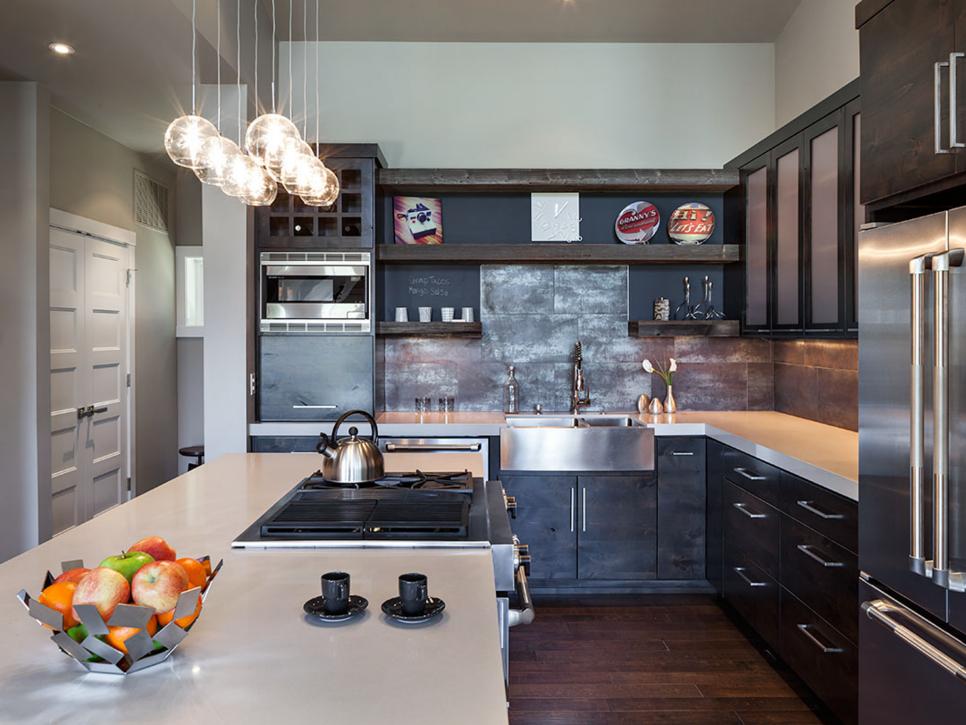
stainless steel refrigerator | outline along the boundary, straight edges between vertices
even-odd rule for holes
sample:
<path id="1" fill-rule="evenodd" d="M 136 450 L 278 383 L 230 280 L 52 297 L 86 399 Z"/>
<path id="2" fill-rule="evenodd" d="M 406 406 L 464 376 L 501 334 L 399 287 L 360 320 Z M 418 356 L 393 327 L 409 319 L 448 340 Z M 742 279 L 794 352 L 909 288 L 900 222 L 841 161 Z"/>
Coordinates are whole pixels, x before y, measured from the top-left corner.
<path id="1" fill-rule="evenodd" d="M 860 620 L 859 713 L 863 724 L 966 723 L 966 479 L 966 207 L 962 208 L 859 233 L 859 508 Z"/>

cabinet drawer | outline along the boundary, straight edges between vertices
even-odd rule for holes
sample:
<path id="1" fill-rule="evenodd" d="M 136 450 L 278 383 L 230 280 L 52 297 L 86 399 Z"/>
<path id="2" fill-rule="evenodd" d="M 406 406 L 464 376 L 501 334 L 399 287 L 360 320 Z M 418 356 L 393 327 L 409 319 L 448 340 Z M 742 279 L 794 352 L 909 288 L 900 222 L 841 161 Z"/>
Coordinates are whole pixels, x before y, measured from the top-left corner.
<path id="1" fill-rule="evenodd" d="M 280 335 L 265 335 L 260 340 L 259 409 L 260 421 L 334 420 L 347 410 L 358 409 L 373 411 L 373 385 L 374 343 L 370 336 Z"/>
<path id="2" fill-rule="evenodd" d="M 777 652 L 779 647 L 779 594 L 777 582 L 754 563 L 736 556 L 734 552 L 728 550 L 726 544 L 724 573 L 723 578 L 723 596 L 762 639 Z"/>
<path id="3" fill-rule="evenodd" d="M 779 494 L 780 470 L 742 452 L 728 448 L 723 455 L 725 475 L 726 479 L 750 492 L 759 498 L 775 506 L 779 504 Z"/>
<path id="4" fill-rule="evenodd" d="M 856 503 L 793 475 L 783 472 L 781 482 L 781 508 L 785 513 L 821 533 L 852 552 L 857 552 L 857 524 L 858 508 Z"/>
<path id="5" fill-rule="evenodd" d="M 858 631 L 858 576 L 857 561 L 855 556 L 826 537 L 786 517 L 782 522 L 782 558 L 781 581 L 784 586 L 852 641 L 857 641 Z"/>
<path id="6" fill-rule="evenodd" d="M 759 566 L 775 579 L 779 577 L 780 512 L 763 501 L 727 481 L 724 485 L 723 510 L 724 546 L 726 551 L 731 551 L 743 561 L 749 561 Z"/>
<path id="7" fill-rule="evenodd" d="M 857 719 L 857 647 L 812 611 L 786 589 L 781 587 L 781 653 L 784 660 L 798 676 L 802 679 L 843 723 L 855 723 Z"/>

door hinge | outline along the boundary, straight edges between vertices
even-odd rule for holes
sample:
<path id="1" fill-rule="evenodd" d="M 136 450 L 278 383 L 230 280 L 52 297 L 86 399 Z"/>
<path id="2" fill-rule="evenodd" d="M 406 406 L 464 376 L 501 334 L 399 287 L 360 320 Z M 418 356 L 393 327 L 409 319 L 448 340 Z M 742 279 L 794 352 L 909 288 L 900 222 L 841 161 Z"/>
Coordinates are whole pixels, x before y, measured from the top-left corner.
<path id="1" fill-rule="evenodd" d="M 249 377 L 249 396 L 254 398 L 256 387 L 256 375 L 254 372 L 250 372 Z"/>
<path id="2" fill-rule="evenodd" d="M 126 271 L 125 287 L 130 287 L 134 271 L 137 271 L 136 268 L 129 268 Z"/>
<path id="3" fill-rule="evenodd" d="M 127 373 L 126 376 L 126 387 L 129 388 L 131 387 L 131 373 Z"/>
<path id="4" fill-rule="evenodd" d="M 127 479 L 127 500 L 131 500 L 133 495 L 132 484 L 132 480 L 130 476 Z"/>

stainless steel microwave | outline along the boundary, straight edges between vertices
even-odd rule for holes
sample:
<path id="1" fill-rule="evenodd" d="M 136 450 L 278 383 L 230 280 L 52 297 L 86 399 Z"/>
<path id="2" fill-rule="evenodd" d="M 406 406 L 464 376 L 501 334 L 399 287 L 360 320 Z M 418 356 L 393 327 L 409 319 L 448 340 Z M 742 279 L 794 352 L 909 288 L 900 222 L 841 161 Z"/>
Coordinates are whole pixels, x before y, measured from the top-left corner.
<path id="1" fill-rule="evenodd" d="M 281 332 L 358 333 L 371 331 L 371 254 L 367 252 L 263 252 L 260 256 L 261 271 L 260 298 L 261 321 L 260 328 L 262 332 Z"/>

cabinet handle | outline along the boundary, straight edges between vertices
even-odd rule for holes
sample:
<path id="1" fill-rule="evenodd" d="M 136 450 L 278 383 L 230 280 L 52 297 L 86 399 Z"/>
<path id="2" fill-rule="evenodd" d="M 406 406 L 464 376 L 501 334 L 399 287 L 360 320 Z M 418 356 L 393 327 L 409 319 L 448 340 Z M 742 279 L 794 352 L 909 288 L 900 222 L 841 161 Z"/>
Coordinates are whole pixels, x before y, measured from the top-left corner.
<path id="1" fill-rule="evenodd" d="M 840 520 L 844 518 L 844 515 L 835 513 L 827 513 L 814 506 L 814 502 L 807 500 L 797 500 L 797 505 L 805 510 L 826 520 Z"/>
<path id="2" fill-rule="evenodd" d="M 752 580 L 745 572 L 747 570 L 743 567 L 734 567 L 735 573 L 742 579 L 751 587 L 755 588 L 760 587 L 766 587 L 768 582 L 760 582 Z"/>
<path id="3" fill-rule="evenodd" d="M 571 487 L 570 514 L 570 529 L 571 533 L 575 533 L 575 513 L 576 495 L 576 491 L 574 487 Z"/>
<path id="4" fill-rule="evenodd" d="M 746 504 L 740 502 L 736 502 L 732 504 L 734 508 L 741 512 L 746 516 L 752 519 L 763 519 L 767 518 L 767 514 L 761 513 L 757 513 L 753 512 L 748 509 Z"/>
<path id="5" fill-rule="evenodd" d="M 942 103 L 941 99 L 942 93 L 942 67 L 949 68 L 950 64 L 949 61 L 939 61 L 934 64 L 934 122 L 935 154 L 947 154 L 952 152 L 942 146 L 942 124 L 941 119 Z"/>
<path id="6" fill-rule="evenodd" d="M 844 652 L 843 648 L 826 645 L 811 632 L 812 625 L 808 624 L 796 624 L 797 628 L 824 654 L 834 654 Z"/>
<path id="7" fill-rule="evenodd" d="M 816 547 L 806 544 L 797 544 L 797 549 L 826 568 L 840 568 L 844 566 L 844 563 L 827 559 L 814 552 Z"/>
<path id="8" fill-rule="evenodd" d="M 586 486 L 582 490 L 582 531 L 586 533 L 587 527 L 587 514 L 586 491 Z"/>
<path id="9" fill-rule="evenodd" d="M 732 470 L 748 480 L 757 481 L 762 481 L 767 480 L 767 477 L 749 473 L 746 468 L 742 467 L 737 467 Z"/>
<path id="10" fill-rule="evenodd" d="M 894 634 L 951 675 L 960 679 L 966 681 L 966 665 L 961 664 L 953 658 L 941 651 L 934 645 L 907 627 L 898 623 L 888 614 L 902 614 L 901 609 L 881 599 L 863 602 L 860 608 L 868 618 L 876 620 L 887 627 Z"/>
<path id="11" fill-rule="evenodd" d="M 925 382 L 924 377 L 925 320 L 927 313 L 925 305 L 926 291 L 926 275 L 931 269 L 931 260 L 934 255 L 930 253 L 913 258 L 909 264 L 911 287 L 910 402 L 910 466 L 909 477 L 910 499 L 910 532 L 909 557 L 910 569 L 917 574 L 925 575 L 924 499 L 925 474 L 924 461 Z"/>
<path id="12" fill-rule="evenodd" d="M 298 410 L 307 409 L 313 409 L 334 410 L 339 406 L 333 405 L 317 404 L 295 404 L 291 407 Z"/>
<path id="13" fill-rule="evenodd" d="M 97 407 L 89 406 L 89 415 L 92 415 L 107 412 L 108 410 L 108 406 L 99 406 Z"/>
<path id="14" fill-rule="evenodd" d="M 671 455 L 674 456 L 694 456 L 694 452 L 686 451 L 671 451 Z"/>
<path id="15" fill-rule="evenodd" d="M 387 443 L 385 447 L 387 452 L 481 452 L 481 443 L 463 443 L 407 444 Z"/>
<path id="16" fill-rule="evenodd" d="M 966 148 L 966 143 L 958 142 L 957 83 L 957 63 L 959 58 L 966 57 L 966 53 L 960 52 L 954 52 L 949 54 L 949 79 L 950 89 L 949 93 L 950 101 L 950 149 Z"/>

